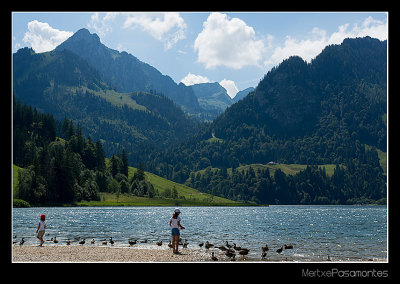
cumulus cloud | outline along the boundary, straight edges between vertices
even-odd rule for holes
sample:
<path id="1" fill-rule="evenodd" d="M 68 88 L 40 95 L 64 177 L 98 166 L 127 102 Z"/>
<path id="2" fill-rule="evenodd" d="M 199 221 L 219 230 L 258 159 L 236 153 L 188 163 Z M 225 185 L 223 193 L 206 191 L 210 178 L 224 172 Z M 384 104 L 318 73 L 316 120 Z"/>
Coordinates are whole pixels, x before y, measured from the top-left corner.
<path id="1" fill-rule="evenodd" d="M 236 97 L 235 96 L 238 92 L 239 91 L 234 82 L 235 81 L 229 80 L 228 80 L 224 78 L 219 84 L 227 90 L 228 95 L 232 98 Z"/>
<path id="2" fill-rule="evenodd" d="M 100 37 L 102 37 L 109 33 L 113 30 L 110 23 L 121 13 L 115 12 L 111 12 L 105 13 L 102 17 L 100 13 L 96 12 L 91 17 L 91 19 L 89 23 L 88 22 L 88 27 L 93 29 Z"/>
<path id="3" fill-rule="evenodd" d="M 134 29 L 138 28 L 148 33 L 157 40 L 163 42 L 166 49 L 170 49 L 174 45 L 180 40 L 185 38 L 186 23 L 182 17 L 176 12 L 155 13 L 117 12 L 99 13 L 95 12 L 91 17 L 88 27 L 94 29 L 99 36 L 105 36 L 113 31 L 113 24 L 115 28 L 115 19 L 118 18 L 122 23 L 121 27 L 125 29 L 129 28 Z"/>
<path id="4" fill-rule="evenodd" d="M 388 30 L 387 21 L 376 20 L 370 16 L 363 21 L 360 25 L 356 24 L 352 26 L 348 23 L 338 27 L 338 30 L 330 35 L 328 35 L 326 31 L 315 27 L 309 34 L 308 38 L 300 40 L 289 36 L 287 36 L 283 45 L 274 48 L 271 56 L 263 62 L 266 65 L 274 64 L 273 65 L 279 64 L 283 60 L 293 55 L 297 55 L 303 58 L 305 61 L 310 62 L 314 58 L 328 45 L 342 43 L 345 38 L 352 38 L 369 36 L 383 40 L 388 39 Z"/>
<path id="5" fill-rule="evenodd" d="M 201 83 L 209 83 L 210 81 L 208 78 L 200 75 L 191 74 L 190 72 L 180 81 L 187 86 L 188 86 Z"/>
<path id="6" fill-rule="evenodd" d="M 259 63 L 262 58 L 262 54 L 264 50 L 264 44 L 262 40 L 256 40 L 254 29 L 238 18 L 229 19 L 227 15 L 218 12 L 211 13 L 207 19 L 203 24 L 203 29 L 198 35 L 194 43 L 194 48 L 198 53 L 198 62 L 205 64 L 205 68 L 214 68 L 218 66 L 224 66 L 236 69 L 240 69 L 245 66 L 252 65 L 259 66 Z"/>
<path id="7" fill-rule="evenodd" d="M 169 49 L 180 40 L 185 38 L 185 31 L 187 26 L 183 18 L 178 13 L 174 12 L 167 12 L 165 13 L 129 13 L 123 25 L 124 28 L 136 28 L 138 27 L 147 32 L 153 37 L 158 40 L 164 42 L 165 49 Z"/>
<path id="8" fill-rule="evenodd" d="M 23 42 L 30 44 L 33 50 L 38 53 L 50 51 L 52 50 L 61 43 L 73 35 L 73 32 L 65 31 L 61 31 L 57 29 L 53 28 L 47 23 L 43 23 L 36 20 L 34 20 L 28 23 L 28 30 L 25 34 L 23 38 Z"/>

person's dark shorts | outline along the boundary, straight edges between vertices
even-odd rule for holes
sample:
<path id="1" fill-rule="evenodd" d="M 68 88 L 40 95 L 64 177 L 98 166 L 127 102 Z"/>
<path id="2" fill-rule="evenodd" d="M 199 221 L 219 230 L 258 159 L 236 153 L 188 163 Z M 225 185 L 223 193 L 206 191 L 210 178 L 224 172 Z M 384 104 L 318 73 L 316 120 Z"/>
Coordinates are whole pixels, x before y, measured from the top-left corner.
<path id="1" fill-rule="evenodd" d="M 180 233 L 178 228 L 172 228 L 172 231 L 171 232 L 173 236 L 180 236 Z"/>

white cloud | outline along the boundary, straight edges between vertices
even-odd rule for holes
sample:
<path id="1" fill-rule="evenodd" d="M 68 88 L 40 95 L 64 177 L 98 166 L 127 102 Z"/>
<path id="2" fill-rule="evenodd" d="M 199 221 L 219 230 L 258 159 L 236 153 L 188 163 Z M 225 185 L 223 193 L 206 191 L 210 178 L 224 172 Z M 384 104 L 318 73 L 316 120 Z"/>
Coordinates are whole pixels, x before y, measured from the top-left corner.
<path id="1" fill-rule="evenodd" d="M 203 30 L 198 35 L 194 44 L 194 48 L 198 53 L 198 62 L 204 63 L 206 68 L 214 68 L 218 66 L 224 66 L 236 69 L 240 69 L 245 66 L 252 65 L 258 66 L 264 50 L 264 44 L 262 40 L 256 40 L 254 29 L 238 18 L 229 19 L 226 14 L 218 13 L 211 13 L 207 19 L 203 24 Z"/>
<path id="2" fill-rule="evenodd" d="M 332 34 L 329 40 L 329 44 L 337 44 L 342 42 L 344 38 L 349 38 L 362 37 L 369 36 L 373 38 L 377 38 L 381 40 L 386 40 L 388 37 L 388 25 L 387 20 L 385 21 L 375 20 L 370 16 L 364 20 L 360 26 L 356 24 L 351 30 L 348 30 L 349 24 L 344 25 L 339 27 L 339 31 Z"/>
<path id="3" fill-rule="evenodd" d="M 308 38 L 300 40 L 287 36 L 283 46 L 275 47 L 271 56 L 263 62 L 266 65 L 277 65 L 283 60 L 293 55 L 297 55 L 301 57 L 306 61 L 309 62 L 319 54 L 328 45 L 342 43 L 345 38 L 352 38 L 369 36 L 383 40 L 388 39 L 388 26 L 386 21 L 375 20 L 370 16 L 363 21 L 360 26 L 356 24 L 350 27 L 350 24 L 346 24 L 339 26 L 337 31 L 328 36 L 325 30 L 320 29 L 316 27 L 310 32 Z"/>
<path id="4" fill-rule="evenodd" d="M 135 28 L 139 27 L 143 30 L 147 32 L 153 37 L 158 40 L 164 42 L 165 49 L 169 49 L 180 40 L 185 38 L 186 23 L 182 17 L 178 13 L 174 12 L 167 12 L 165 13 L 129 13 L 123 25 L 124 28 Z"/>
<path id="5" fill-rule="evenodd" d="M 238 91 L 239 91 L 234 82 L 235 81 L 229 80 L 228 80 L 224 78 L 219 84 L 227 90 L 228 95 L 232 98 L 234 98 Z"/>
<path id="6" fill-rule="evenodd" d="M 88 22 L 88 27 L 94 29 L 97 34 L 101 37 L 103 37 L 107 34 L 112 32 L 112 28 L 110 24 L 110 22 L 114 20 L 120 13 L 116 12 L 111 12 L 105 13 L 103 17 L 101 17 L 100 13 L 96 12 L 91 17 L 91 19 L 89 23 Z"/>
<path id="7" fill-rule="evenodd" d="M 180 81 L 187 86 L 188 86 L 201 83 L 209 83 L 210 81 L 208 78 L 200 75 L 191 74 L 190 72 Z"/>
<path id="8" fill-rule="evenodd" d="M 174 45 L 180 40 L 185 38 L 186 23 L 182 17 L 177 12 L 153 13 L 117 12 L 101 13 L 95 12 L 91 17 L 88 27 L 94 29 L 97 34 L 101 37 L 105 36 L 113 31 L 113 23 L 117 17 L 122 21 L 122 28 L 127 29 L 129 28 L 134 29 L 139 28 L 148 33 L 157 40 L 163 42 L 166 49 L 170 49 Z"/>
<path id="9" fill-rule="evenodd" d="M 52 50 L 61 43 L 73 35 L 73 32 L 65 31 L 61 31 L 57 29 L 52 28 L 48 23 L 44 23 L 34 20 L 28 23 L 28 30 L 25 34 L 23 38 L 23 42 L 30 44 L 33 50 L 38 53 L 50 51 Z"/>
<path id="10" fill-rule="evenodd" d="M 310 34 L 310 39 L 298 40 L 289 36 L 287 36 L 283 47 L 277 46 L 274 50 L 272 54 L 269 59 L 264 62 L 266 64 L 277 64 L 290 56 L 295 55 L 302 57 L 306 61 L 310 62 L 312 58 L 319 54 L 327 44 L 326 32 L 315 27 Z"/>
<path id="11" fill-rule="evenodd" d="M 199 75 L 191 74 L 190 72 L 180 81 L 187 86 L 203 83 L 210 83 L 211 81 L 207 77 Z M 228 80 L 224 78 L 219 84 L 226 89 L 227 92 L 230 97 L 233 98 L 239 90 L 238 89 L 233 80 Z"/>

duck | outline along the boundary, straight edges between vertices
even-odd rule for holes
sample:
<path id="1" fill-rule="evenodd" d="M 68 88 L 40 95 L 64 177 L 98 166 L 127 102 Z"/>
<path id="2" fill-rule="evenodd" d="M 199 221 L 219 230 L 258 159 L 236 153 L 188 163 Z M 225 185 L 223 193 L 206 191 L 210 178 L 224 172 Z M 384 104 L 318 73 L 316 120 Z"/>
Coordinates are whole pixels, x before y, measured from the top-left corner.
<path id="1" fill-rule="evenodd" d="M 105 240 L 103 240 L 102 243 L 102 245 L 107 245 L 107 241 Z"/>
<path id="2" fill-rule="evenodd" d="M 23 236 L 19 244 L 19 245 L 23 245 L 24 243 L 25 242 Z"/>
<path id="3" fill-rule="evenodd" d="M 70 239 L 67 239 L 66 242 L 67 245 L 70 245 L 71 242 Z"/>
<path id="4" fill-rule="evenodd" d="M 233 246 L 229 244 L 227 240 L 225 246 L 229 248 L 231 248 Z"/>
<path id="5" fill-rule="evenodd" d="M 264 245 L 266 246 L 262 247 L 262 251 L 265 252 L 267 252 L 269 249 L 268 245 Z"/>
<path id="6" fill-rule="evenodd" d="M 189 244 L 186 238 L 185 241 L 183 244 L 183 248 L 187 248 L 188 244 Z"/>
<path id="7" fill-rule="evenodd" d="M 212 252 L 211 260 L 212 259 L 214 261 L 218 261 L 218 258 L 214 256 L 214 252 Z"/>
<path id="8" fill-rule="evenodd" d="M 206 240 L 205 248 L 208 249 L 214 246 L 214 245 L 210 243 L 207 241 Z"/>
<path id="9" fill-rule="evenodd" d="M 239 252 L 240 255 L 244 256 L 248 254 L 249 250 L 250 249 L 242 248 Z"/>
<path id="10" fill-rule="evenodd" d="M 170 240 L 168 246 L 169 248 L 173 248 L 173 246 Z"/>
<path id="11" fill-rule="evenodd" d="M 137 240 L 128 240 L 129 245 L 131 246 L 136 244 L 137 242 Z"/>
<path id="12" fill-rule="evenodd" d="M 59 242 L 56 238 L 55 236 L 53 240 L 54 243 L 58 243 Z"/>
<path id="13" fill-rule="evenodd" d="M 247 255 L 249 251 L 250 250 L 246 249 L 241 248 L 243 249 L 239 251 L 239 253 L 242 257 L 243 261 L 245 259 L 247 259 Z"/>
<path id="14" fill-rule="evenodd" d="M 202 242 L 198 244 L 200 248 L 202 248 L 204 244 L 204 242 Z"/>
<path id="15" fill-rule="evenodd" d="M 92 239 L 91 242 L 91 244 L 94 244 L 95 243 L 95 239 Z"/>
<path id="16" fill-rule="evenodd" d="M 243 248 L 236 246 L 236 243 L 233 243 L 233 248 L 237 251 L 239 251 Z"/>
<path id="17" fill-rule="evenodd" d="M 279 248 L 275 251 L 280 254 L 283 250 L 283 247 Z"/>
<path id="18" fill-rule="evenodd" d="M 155 243 L 159 246 L 162 246 L 162 240 Z"/>
<path id="19" fill-rule="evenodd" d="M 267 255 L 267 251 L 262 251 L 261 258 L 264 259 L 265 259 L 265 258 Z"/>
<path id="20" fill-rule="evenodd" d="M 215 247 L 221 250 L 221 251 L 225 251 L 228 249 L 226 247 L 222 246 L 217 246 L 219 247 Z"/>
<path id="21" fill-rule="evenodd" d="M 225 253 L 225 255 L 229 258 L 235 257 L 235 253 L 233 251 L 229 250 L 228 249 Z"/>
<path id="22" fill-rule="evenodd" d="M 114 244 L 114 240 L 113 242 L 112 237 L 110 237 L 109 241 L 112 246 Z"/>
<path id="23" fill-rule="evenodd" d="M 291 245 L 286 245 L 285 243 L 284 248 L 285 249 L 293 249 L 293 245 L 289 244 Z"/>
<path id="24" fill-rule="evenodd" d="M 146 238 L 145 240 L 140 241 L 140 243 L 147 243 L 148 242 Z"/>
<path id="25" fill-rule="evenodd" d="M 79 240 L 79 244 L 83 245 L 85 243 L 85 239 L 84 239 L 80 241 Z"/>

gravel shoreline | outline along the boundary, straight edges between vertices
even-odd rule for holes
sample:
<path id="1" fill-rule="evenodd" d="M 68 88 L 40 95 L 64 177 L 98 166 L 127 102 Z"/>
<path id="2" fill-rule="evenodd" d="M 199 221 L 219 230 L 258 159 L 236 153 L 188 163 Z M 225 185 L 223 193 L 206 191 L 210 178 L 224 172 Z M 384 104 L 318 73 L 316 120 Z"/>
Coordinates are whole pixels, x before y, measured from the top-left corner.
<path id="1" fill-rule="evenodd" d="M 104 262 L 145 262 L 149 263 L 160 262 L 215 262 L 210 258 L 213 251 L 218 258 L 218 262 L 226 262 L 230 260 L 222 252 L 215 250 L 211 250 L 187 248 L 181 249 L 179 254 L 173 254 L 172 250 L 167 247 L 147 247 L 137 246 L 133 247 L 121 246 L 100 246 L 62 245 L 45 245 L 41 247 L 37 245 L 12 245 L 12 263 L 31 263 L 35 262 L 39 263 L 44 262 L 50 263 L 57 262 L 73 262 L 77 263 Z M 244 259 L 237 255 L 236 261 L 255 262 L 303 262 L 311 261 L 300 259 L 296 260 L 291 257 L 277 258 L 272 255 L 263 260 L 257 258 L 251 257 Z M 386 262 L 386 260 L 376 259 L 368 259 L 363 260 L 354 260 L 350 262 Z M 326 259 L 320 259 L 315 262 L 326 262 Z M 334 258 L 333 261 L 338 261 Z"/>
<path id="2" fill-rule="evenodd" d="M 180 254 L 173 254 L 171 249 L 155 249 L 145 248 L 125 247 L 77 246 L 79 245 L 69 246 L 42 246 L 44 247 L 24 245 L 25 246 L 12 246 L 12 261 L 15 262 L 198 262 L 211 261 L 210 255 L 199 250 L 187 249 L 180 250 Z"/>

